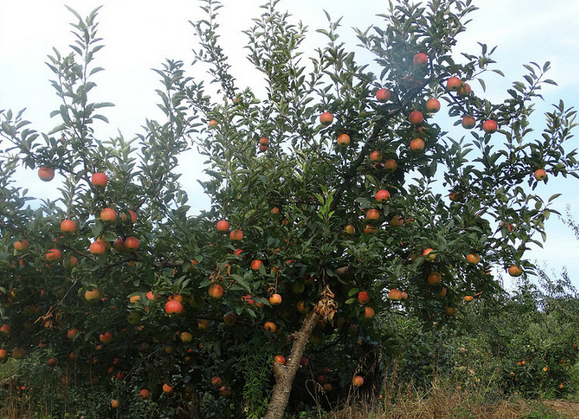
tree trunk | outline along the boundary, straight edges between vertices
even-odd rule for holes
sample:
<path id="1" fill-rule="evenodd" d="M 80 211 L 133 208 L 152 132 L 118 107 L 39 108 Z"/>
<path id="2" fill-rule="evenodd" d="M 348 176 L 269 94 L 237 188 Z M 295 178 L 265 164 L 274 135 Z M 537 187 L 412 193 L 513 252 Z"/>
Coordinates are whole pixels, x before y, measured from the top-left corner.
<path id="1" fill-rule="evenodd" d="M 300 330 L 295 334 L 295 338 L 287 365 L 284 366 L 278 363 L 274 364 L 274 374 L 276 382 L 268 409 L 263 419 L 281 419 L 287 406 L 294 379 L 298 370 L 306 345 L 320 317 L 313 309 L 305 319 Z"/>

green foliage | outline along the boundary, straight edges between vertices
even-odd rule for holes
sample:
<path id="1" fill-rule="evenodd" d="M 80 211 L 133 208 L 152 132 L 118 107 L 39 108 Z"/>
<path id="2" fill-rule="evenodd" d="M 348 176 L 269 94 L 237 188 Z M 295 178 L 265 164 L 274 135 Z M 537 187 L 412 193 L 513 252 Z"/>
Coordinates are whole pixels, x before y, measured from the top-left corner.
<path id="1" fill-rule="evenodd" d="M 272 386 L 271 354 L 292 354 L 286 369 L 313 376 L 329 368 L 337 400 L 351 390 L 351 376 L 357 372 L 379 383 L 377 344 L 389 345 L 398 332 L 390 326 L 383 334 L 366 310 L 370 308 L 382 319 L 403 318 L 417 354 L 448 331 L 447 325 L 459 324 L 465 295 L 480 297 L 482 310 L 502 293 L 490 269 L 519 265 L 530 275 L 535 267 L 523 257 L 529 243 L 537 243 L 556 196 L 544 200 L 533 173 L 543 167 L 553 176 L 576 176 L 576 152 L 565 150 L 575 124 L 575 111 L 560 102 L 547 116 L 541 141 L 531 138 L 532 100 L 538 97 L 548 66 L 529 65 L 523 82 L 515 82 L 503 103 L 493 103 L 473 93 L 445 91 L 445 81 L 452 75 L 484 85 L 484 73 L 494 70 L 491 50 L 482 43 L 480 56 L 464 54 L 460 64 L 452 50 L 470 12 L 475 9 L 468 0 L 432 0 L 426 7 L 394 2 L 380 24 L 356 35 L 376 61 L 362 64 L 348 45 L 339 41 L 340 24 L 328 16 L 327 43 L 306 60 L 301 50 L 307 31 L 271 0 L 247 31 L 249 59 L 263 79 L 264 93 L 240 86 L 230 73 L 232 67 L 217 39 L 219 1 L 203 0 L 202 8 L 208 17 L 193 24 L 198 36 L 195 64 L 208 66 L 209 86 L 188 76 L 183 62 L 168 60 L 156 72 L 160 79 L 159 98 L 165 121 L 148 120 L 134 141 L 120 136 L 102 141 L 96 131 L 110 102 L 91 102 L 94 75 L 102 70 L 93 63 L 103 45 L 97 35 L 97 9 L 84 19 L 75 11 L 74 41 L 66 55 L 55 49 L 47 64 L 55 76 L 51 82 L 63 104 L 50 114 L 59 121 L 48 134 L 35 132 L 20 113 L 1 109 L 0 224 L 0 312 L 2 324 L 12 328 L 0 336 L 0 349 L 17 356 L 20 348 L 43 365 L 50 356 L 59 361 L 51 376 L 55 394 L 88 395 L 81 414 L 98 416 L 113 398 L 121 400 L 117 416 L 172 414 L 239 416 L 261 416 Z M 516 345 L 535 344 L 531 355 L 554 368 L 544 378 L 535 366 L 528 377 L 541 378 L 542 393 L 568 373 L 551 365 L 560 356 L 568 357 L 559 340 L 537 340 L 562 320 L 556 314 L 529 327 Z M 177 171 L 180 155 L 194 147 L 206 158 L 207 179 L 200 182 L 213 204 L 198 216 L 189 214 L 189 200 Z M 29 206 L 30 196 L 11 180 L 19 164 L 26 168 L 53 167 L 62 182 L 58 199 Z M 433 97 L 444 99 L 451 121 L 470 114 L 479 122 L 468 140 L 448 138 L 445 127 L 431 122 L 425 103 Z M 291 351 L 305 319 L 313 309 L 316 325 L 305 353 L 311 365 L 297 368 L 301 353 Z M 459 359 L 440 343 L 421 364 L 426 382 L 435 356 L 451 367 Z M 216 229 L 219 219 L 244 232 L 241 242 Z M 392 171 L 368 158 L 374 149 L 398 164 Z M 72 265 L 45 258 L 50 248 L 59 250 Z M 496 135 L 479 129 L 487 118 L 501 126 Z M 223 286 L 224 296 L 213 299 L 206 295 L 212 283 Z M 373 96 L 380 87 L 391 90 L 391 100 L 382 103 Z M 58 227 L 63 219 L 75 220 L 74 233 L 62 233 Z M 114 222 L 100 217 L 102 209 L 113 208 L 119 216 Z M 106 186 L 94 185 L 90 179 L 97 172 L 109 177 Z M 428 286 L 427 277 L 432 271 L 441 273 L 441 285 Z M 407 300 L 385 298 L 392 288 L 406 292 Z M 320 125 L 318 118 L 324 111 L 333 113 L 334 123 Z M 105 243 L 104 255 L 89 252 L 93 242 Z M 272 306 L 268 299 L 273 292 L 283 295 L 282 305 Z M 167 304 L 183 305 L 183 314 L 166 313 Z M 413 138 L 426 144 L 423 152 L 409 148 Z M 144 387 L 153 393 L 150 402 L 137 399 Z M 86 292 L 96 289 L 102 294 L 92 302 L 84 298 Z M 377 202 L 376 191 L 389 190 L 389 200 Z M 31 248 L 18 250 L 12 246 L 18 240 L 27 240 Z M 130 237 L 139 239 L 139 249 L 123 246 Z M 468 263 L 466 254 L 481 254 L 481 263 Z M 349 146 L 335 144 L 340 134 L 350 137 Z M 421 111 L 422 122 L 409 121 L 410 113 Z M 492 361 L 485 356 L 472 367 L 486 367 Z M 276 332 L 263 328 L 267 320 L 276 323 Z M 217 375 L 224 380 L 219 389 L 210 382 Z M 359 300 L 359 291 L 367 291 L 369 302 Z M 378 219 L 366 219 L 371 210 L 378 211 Z M 343 231 L 346 224 L 355 227 L 354 235 Z M 415 62 L 416 54 L 425 54 L 426 62 Z M 424 326 L 435 320 L 437 329 Z"/>

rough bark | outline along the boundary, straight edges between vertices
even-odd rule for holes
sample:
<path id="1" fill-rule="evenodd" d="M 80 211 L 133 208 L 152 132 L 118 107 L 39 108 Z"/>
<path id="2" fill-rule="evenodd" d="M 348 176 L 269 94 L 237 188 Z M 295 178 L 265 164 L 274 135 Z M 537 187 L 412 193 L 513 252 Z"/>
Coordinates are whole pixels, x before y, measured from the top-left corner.
<path id="1" fill-rule="evenodd" d="M 286 366 L 284 367 L 280 364 L 274 364 L 279 366 L 274 368 L 274 373 L 276 382 L 268 409 L 263 419 L 281 419 L 287 406 L 294 379 L 299 368 L 301 359 L 303 355 L 306 345 L 320 317 L 313 309 L 305 319 L 300 330 L 296 333 L 290 356 Z"/>

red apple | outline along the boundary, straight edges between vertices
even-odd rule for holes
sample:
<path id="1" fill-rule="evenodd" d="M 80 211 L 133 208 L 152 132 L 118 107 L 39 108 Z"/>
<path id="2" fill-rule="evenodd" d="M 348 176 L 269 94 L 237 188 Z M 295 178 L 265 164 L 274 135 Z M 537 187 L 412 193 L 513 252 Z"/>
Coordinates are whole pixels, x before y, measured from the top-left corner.
<path id="1" fill-rule="evenodd" d="M 483 131 L 485 131 L 487 133 L 491 134 L 497 131 L 498 129 L 498 125 L 496 121 L 492 120 L 488 120 L 483 123 Z"/>
<path id="2" fill-rule="evenodd" d="M 321 114 L 319 118 L 321 124 L 325 126 L 326 126 L 330 125 L 333 121 L 334 117 L 333 116 L 330 112 L 325 112 Z"/>
<path id="3" fill-rule="evenodd" d="M 428 64 L 429 59 L 427 55 L 423 53 L 417 53 L 413 58 L 413 64 L 414 66 L 418 66 L 425 65 L 427 62 Z"/>
<path id="4" fill-rule="evenodd" d="M 384 189 L 380 190 L 375 194 L 375 198 L 378 202 L 383 203 L 389 200 L 390 196 L 390 193 L 386 190 L 382 190 Z"/>
<path id="5" fill-rule="evenodd" d="M 124 242 L 126 249 L 130 251 L 134 251 L 138 249 L 140 244 L 139 240 L 137 238 L 133 237 L 127 237 Z"/>
<path id="6" fill-rule="evenodd" d="M 462 81 L 457 77 L 450 77 L 447 81 L 447 90 L 452 91 L 458 91 L 462 85 Z"/>
<path id="7" fill-rule="evenodd" d="M 460 97 L 466 97 L 470 95 L 472 91 L 470 85 L 467 83 L 465 83 L 461 85 L 457 92 L 457 95 Z"/>
<path id="8" fill-rule="evenodd" d="M 178 315 L 183 313 L 184 312 L 184 308 L 182 304 L 179 301 L 175 300 L 171 300 L 166 303 L 165 308 L 165 312 L 170 315 Z"/>
<path id="9" fill-rule="evenodd" d="M 117 217 L 117 215 L 115 211 L 111 208 L 106 208 L 101 211 L 100 216 L 101 220 L 105 222 L 112 222 L 116 221 Z"/>
<path id="10" fill-rule="evenodd" d="M 63 220 L 61 223 L 60 228 L 63 233 L 73 233 L 76 229 L 76 225 L 74 221 L 70 220 Z"/>
<path id="11" fill-rule="evenodd" d="M 29 249 L 29 244 L 27 240 L 21 239 L 23 240 L 17 241 L 13 244 L 14 249 L 18 251 L 23 252 Z"/>
<path id="12" fill-rule="evenodd" d="M 284 356 L 280 355 L 276 355 L 274 359 L 275 364 L 276 363 L 279 363 L 283 365 L 286 365 L 286 360 Z"/>
<path id="13" fill-rule="evenodd" d="M 103 334 L 100 334 L 99 337 L 99 341 L 104 344 L 108 344 L 112 342 L 113 338 L 111 333 L 107 331 Z"/>
<path id="14" fill-rule="evenodd" d="M 39 168 L 38 173 L 39 178 L 43 181 L 47 182 L 51 181 L 54 177 L 55 173 L 54 168 L 44 166 Z"/>
<path id="15" fill-rule="evenodd" d="M 434 98 L 430 98 L 426 103 L 426 110 L 431 113 L 435 113 L 439 111 L 441 106 L 440 101 Z"/>
<path id="16" fill-rule="evenodd" d="M 101 241 L 98 240 L 90 244 L 89 250 L 91 254 L 96 255 L 101 255 L 105 253 L 107 248 L 105 243 Z"/>
<path id="17" fill-rule="evenodd" d="M 354 226 L 350 225 L 346 225 L 344 228 L 344 231 L 348 234 L 352 235 L 355 234 L 356 230 L 355 230 Z"/>
<path id="18" fill-rule="evenodd" d="M 537 180 L 542 181 L 546 179 L 547 178 L 547 174 L 545 170 L 546 169 L 538 169 L 534 172 L 534 176 Z"/>
<path id="19" fill-rule="evenodd" d="M 390 100 L 391 96 L 391 92 L 387 89 L 383 88 L 377 91 L 375 95 L 378 102 L 382 102 L 382 103 L 387 101 Z"/>
<path id="20" fill-rule="evenodd" d="M 380 215 L 379 211 L 376 209 L 370 209 L 366 211 L 366 219 L 371 220 L 375 220 L 379 219 Z"/>
<path id="21" fill-rule="evenodd" d="M 217 222 L 216 227 L 218 232 L 227 232 L 229 229 L 229 224 L 228 222 L 224 220 L 221 220 Z"/>
<path id="22" fill-rule="evenodd" d="M 210 120 L 208 124 L 210 128 L 212 128 L 216 127 L 218 123 L 217 122 L 216 120 Z"/>
<path id="23" fill-rule="evenodd" d="M 47 260 L 52 262 L 56 261 L 60 261 L 62 257 L 62 254 L 60 250 L 56 249 L 49 249 L 46 254 L 46 258 Z"/>
<path id="24" fill-rule="evenodd" d="M 432 286 L 436 286 L 440 284 L 441 282 L 441 277 L 440 273 L 436 272 L 432 272 L 428 275 L 427 280 L 428 284 Z"/>
<path id="25" fill-rule="evenodd" d="M 352 381 L 353 386 L 358 387 L 362 386 L 364 382 L 364 381 L 363 377 L 357 375 L 357 376 L 354 377 Z"/>
<path id="26" fill-rule="evenodd" d="M 139 393 L 139 397 L 142 399 L 149 399 L 151 394 L 150 395 L 150 391 L 147 389 L 141 389 Z"/>
<path id="27" fill-rule="evenodd" d="M 367 292 L 365 291 L 360 291 L 357 297 L 360 304 L 365 304 L 369 302 L 370 300 L 370 298 Z"/>
<path id="28" fill-rule="evenodd" d="M 370 161 L 375 162 L 379 162 L 382 160 L 383 156 L 379 151 L 375 150 L 370 154 Z"/>
<path id="29" fill-rule="evenodd" d="M 222 298 L 224 291 L 222 286 L 218 284 L 214 283 L 209 288 L 208 293 L 210 297 L 216 300 Z"/>
<path id="30" fill-rule="evenodd" d="M 389 292 L 388 297 L 390 300 L 397 301 L 401 300 L 402 296 L 402 292 L 400 290 L 396 289 L 391 289 Z"/>
<path id="31" fill-rule="evenodd" d="M 121 221 L 124 223 L 129 223 L 133 224 L 135 223 L 137 219 L 137 215 L 135 211 L 130 210 L 127 212 L 123 212 L 121 215 Z"/>
<path id="32" fill-rule="evenodd" d="M 375 314 L 374 310 L 370 307 L 365 307 L 364 313 L 364 317 L 367 318 L 373 318 Z"/>
<path id="33" fill-rule="evenodd" d="M 416 138 L 410 141 L 410 148 L 412 151 L 419 152 L 424 150 L 425 146 L 424 140 L 420 138 Z"/>
<path id="34" fill-rule="evenodd" d="M 262 261 L 256 259 L 251 262 L 251 269 L 257 272 L 262 265 Z"/>
<path id="35" fill-rule="evenodd" d="M 241 241 L 243 238 L 243 232 L 239 229 L 237 229 L 230 232 L 230 239 L 234 241 Z"/>
<path id="36" fill-rule="evenodd" d="M 97 172 L 92 175 L 91 180 L 92 185 L 96 186 L 97 187 L 103 187 L 107 185 L 108 180 L 107 176 L 103 173 Z"/>
<path id="37" fill-rule="evenodd" d="M 384 168 L 386 172 L 392 173 L 396 171 L 397 169 L 397 162 L 393 159 L 389 159 L 384 162 Z"/>
<path id="38" fill-rule="evenodd" d="M 421 112 L 419 111 L 412 111 L 409 115 L 408 119 L 410 123 L 414 125 L 418 125 L 422 123 L 423 121 L 423 116 Z"/>
<path id="39" fill-rule="evenodd" d="M 476 121 L 475 118 L 469 115 L 462 117 L 462 127 L 466 129 L 472 129 L 476 125 Z"/>
<path id="40" fill-rule="evenodd" d="M 274 306 L 277 305 L 281 304 L 282 300 L 282 298 L 280 294 L 275 293 L 271 295 L 269 299 L 270 304 Z"/>
<path id="41" fill-rule="evenodd" d="M 337 142 L 337 144 L 341 147 L 345 147 L 349 145 L 351 140 L 349 135 L 347 134 L 342 134 L 338 137 Z"/>
<path id="42" fill-rule="evenodd" d="M 271 321 L 269 321 L 264 324 L 264 328 L 267 332 L 274 333 L 276 332 L 277 328 L 277 324 Z"/>

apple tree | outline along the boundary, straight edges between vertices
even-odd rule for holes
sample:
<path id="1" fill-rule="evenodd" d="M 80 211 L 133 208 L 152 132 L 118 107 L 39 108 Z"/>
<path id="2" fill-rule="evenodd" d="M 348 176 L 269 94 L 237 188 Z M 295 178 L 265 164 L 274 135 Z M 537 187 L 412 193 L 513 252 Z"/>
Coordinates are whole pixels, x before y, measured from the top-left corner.
<path id="1" fill-rule="evenodd" d="M 388 351 L 387 338 L 377 333 L 375 319 L 390 311 L 436 323 L 452 322 L 472 298 L 491 298 L 502 291 L 496 274 L 532 275 L 535 267 L 524 257 L 530 243 L 539 243 L 553 198 L 544 194 L 549 177 L 577 175 L 576 153 L 563 147 L 573 134 L 575 112 L 560 102 L 546 113 L 541 134 L 531 129 L 534 101 L 539 99 L 549 65 L 526 64 L 527 74 L 508 89 L 501 103 L 484 99 L 485 82 L 496 70 L 490 49 L 482 43 L 479 55 L 459 54 L 453 49 L 474 6 L 470 0 L 433 0 L 417 6 L 401 0 L 391 4 L 374 27 L 355 31 L 369 61 L 363 61 L 339 37 L 339 22 L 328 16 L 327 42 L 306 59 L 302 52 L 308 30 L 270 0 L 246 33 L 249 59 L 263 85 L 247 87 L 239 81 L 217 35 L 220 3 L 214 0 L 201 1 L 206 18 L 192 24 L 198 38 L 193 67 L 208 70 L 206 80 L 189 76 L 183 61 L 167 60 L 158 71 L 160 105 L 165 121 L 147 120 L 142 135 L 101 139 L 99 131 L 112 104 L 90 101 L 99 68 L 94 61 L 103 44 L 97 33 L 97 9 L 84 19 L 75 10 L 74 41 L 65 55 L 55 49 L 48 61 L 60 106 L 50 114 L 59 122 L 48 134 L 34 130 L 21 112 L 0 111 L 2 142 L 0 177 L 0 296 L 1 310 L 0 359 L 32 356 L 56 372 L 49 375 L 56 390 L 81 389 L 95 410 L 114 409 L 122 418 L 168 411 L 179 417 L 198 417 L 200 411 L 236 416 L 281 418 L 290 398 L 301 398 L 295 379 L 315 393 L 337 402 L 380 386 L 379 353 Z M 192 149 L 206 157 L 206 179 L 200 182 L 212 205 L 198 215 L 190 214 L 186 186 L 193 181 L 179 175 L 180 157 Z M 41 181 L 60 180 L 60 187 L 47 184 L 59 198 L 38 203 L 11 180 L 20 166 L 38 170 Z"/>

